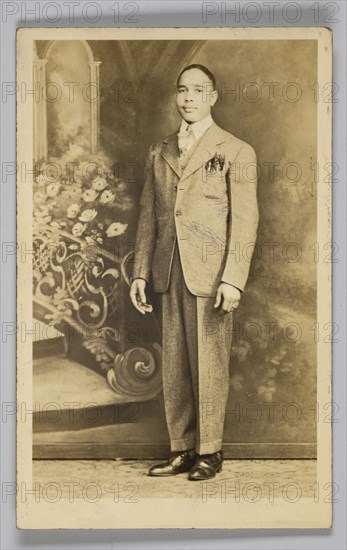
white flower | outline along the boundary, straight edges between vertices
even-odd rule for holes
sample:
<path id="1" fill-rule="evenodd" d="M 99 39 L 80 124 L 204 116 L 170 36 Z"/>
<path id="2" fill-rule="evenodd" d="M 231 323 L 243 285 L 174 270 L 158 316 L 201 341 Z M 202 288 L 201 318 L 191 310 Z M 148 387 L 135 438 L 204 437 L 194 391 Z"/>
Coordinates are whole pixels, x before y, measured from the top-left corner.
<path id="1" fill-rule="evenodd" d="M 85 230 L 87 226 L 86 224 L 83 224 L 79 222 L 77 222 L 72 228 L 72 234 L 76 237 L 78 237 L 82 235 Z"/>
<path id="2" fill-rule="evenodd" d="M 70 205 L 67 210 L 67 217 L 71 219 L 75 218 L 79 212 L 80 211 L 80 207 L 79 204 L 75 203 L 71 205 Z"/>
<path id="3" fill-rule="evenodd" d="M 60 183 L 58 180 L 47 185 L 46 190 L 46 195 L 49 197 L 54 197 L 58 194 L 60 187 Z"/>
<path id="4" fill-rule="evenodd" d="M 87 209 L 83 211 L 79 217 L 79 219 L 83 222 L 89 222 L 93 220 L 97 215 L 97 210 L 93 209 Z"/>
<path id="5" fill-rule="evenodd" d="M 107 186 L 107 182 L 106 179 L 99 176 L 97 176 L 92 182 L 92 188 L 96 190 L 97 191 L 102 191 Z"/>
<path id="6" fill-rule="evenodd" d="M 107 228 L 106 233 L 108 237 L 114 237 L 123 234 L 128 226 L 128 224 L 123 224 L 118 222 L 114 222 Z"/>
<path id="7" fill-rule="evenodd" d="M 100 203 L 105 204 L 111 203 L 114 200 L 115 196 L 110 190 L 104 190 L 100 197 Z"/>
<path id="8" fill-rule="evenodd" d="M 83 200 L 86 202 L 91 202 L 95 200 L 97 198 L 98 194 L 94 189 L 87 189 L 82 195 Z"/>

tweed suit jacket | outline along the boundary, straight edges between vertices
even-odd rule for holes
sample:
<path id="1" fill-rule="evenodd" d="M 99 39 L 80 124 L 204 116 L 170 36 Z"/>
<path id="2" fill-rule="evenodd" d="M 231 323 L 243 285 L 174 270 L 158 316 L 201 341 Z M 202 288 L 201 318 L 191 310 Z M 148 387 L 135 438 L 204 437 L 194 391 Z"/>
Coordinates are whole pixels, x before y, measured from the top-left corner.
<path id="1" fill-rule="evenodd" d="M 177 238 L 185 282 L 189 290 L 196 296 L 214 296 L 221 281 L 231 284 L 243 291 L 247 280 L 256 239 L 258 220 L 256 155 L 252 147 L 221 128 L 214 122 L 203 134 L 183 171 L 180 163 L 177 134 L 178 130 L 159 143 L 152 145 L 146 162 L 144 186 L 141 197 L 132 278 L 142 278 L 148 281 L 152 273 L 154 292 L 163 293 L 168 288 L 174 249 Z M 223 165 L 214 170 L 209 169 L 209 162 L 217 153 L 223 160 Z"/>

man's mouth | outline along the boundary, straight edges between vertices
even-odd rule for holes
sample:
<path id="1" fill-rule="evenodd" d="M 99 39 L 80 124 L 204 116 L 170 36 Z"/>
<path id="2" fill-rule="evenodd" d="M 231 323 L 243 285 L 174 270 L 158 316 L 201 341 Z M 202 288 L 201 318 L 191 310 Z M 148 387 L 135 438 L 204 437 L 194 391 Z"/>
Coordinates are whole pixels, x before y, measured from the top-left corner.
<path id="1" fill-rule="evenodd" d="M 195 107 L 184 107 L 183 109 L 185 110 L 183 111 L 190 112 L 196 109 Z"/>

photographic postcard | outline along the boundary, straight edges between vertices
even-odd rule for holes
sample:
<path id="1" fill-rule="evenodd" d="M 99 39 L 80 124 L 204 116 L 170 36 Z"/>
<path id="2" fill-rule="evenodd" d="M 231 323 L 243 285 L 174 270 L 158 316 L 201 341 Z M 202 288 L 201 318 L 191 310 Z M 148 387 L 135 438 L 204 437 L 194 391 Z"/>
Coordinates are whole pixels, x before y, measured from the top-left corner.
<path id="1" fill-rule="evenodd" d="M 331 237 L 331 194 L 335 171 L 332 159 L 332 110 L 337 92 L 332 81 L 332 34 L 327 28 L 98 28 L 18 29 L 17 35 L 17 412 L 17 446 L 17 526 L 24 529 L 195 528 L 330 528 L 336 490 L 331 473 L 331 424 L 337 411 L 331 397 L 331 347 L 336 332 L 331 313 L 331 274 L 337 251 Z"/>

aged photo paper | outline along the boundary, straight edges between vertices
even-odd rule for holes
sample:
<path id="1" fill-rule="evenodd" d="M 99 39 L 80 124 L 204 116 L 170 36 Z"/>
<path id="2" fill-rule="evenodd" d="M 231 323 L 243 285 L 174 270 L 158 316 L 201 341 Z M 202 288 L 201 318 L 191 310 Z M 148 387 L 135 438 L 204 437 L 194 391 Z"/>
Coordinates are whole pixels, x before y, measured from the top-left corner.
<path id="1" fill-rule="evenodd" d="M 331 426 L 335 412 L 331 394 L 332 294 L 332 266 L 336 251 L 332 239 L 332 111 L 336 92 L 332 80 L 332 33 L 327 28 L 73 28 L 29 28 L 17 30 L 17 526 L 22 529 L 247 528 L 330 528 L 335 491 L 331 468 Z"/>

